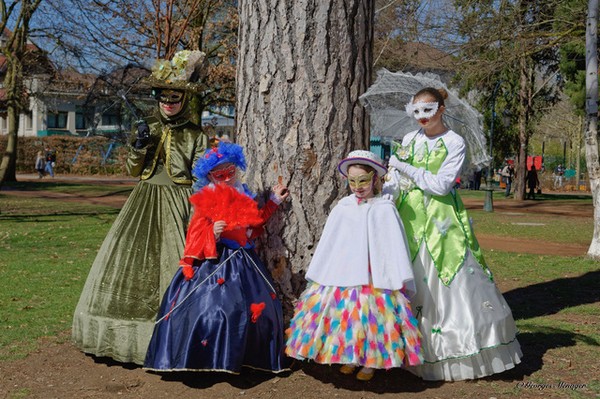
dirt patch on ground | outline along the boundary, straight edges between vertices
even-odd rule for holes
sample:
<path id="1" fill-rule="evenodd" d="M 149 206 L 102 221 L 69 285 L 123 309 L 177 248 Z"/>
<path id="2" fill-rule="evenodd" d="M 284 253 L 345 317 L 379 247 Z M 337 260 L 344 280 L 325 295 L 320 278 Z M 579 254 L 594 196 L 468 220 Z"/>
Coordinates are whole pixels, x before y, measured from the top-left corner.
<path id="1" fill-rule="evenodd" d="M 487 234 L 477 233 L 477 239 L 484 250 L 495 250 L 508 252 L 544 255 L 573 256 L 585 256 L 590 246 L 567 243 L 557 243 L 519 238 L 495 236 Z M 574 218 L 587 218 L 592 219 L 594 210 L 592 204 L 574 204 L 566 200 L 554 200 L 549 201 L 541 200 L 516 201 L 511 199 L 494 200 L 494 212 L 508 215 L 533 215 L 566 216 Z M 463 199 L 466 209 L 483 209 L 483 199 Z"/>
<path id="2" fill-rule="evenodd" d="M 323 366 L 312 363 L 295 363 L 291 372 L 275 375 L 248 370 L 239 375 L 208 373 L 182 373 L 158 374 L 147 372 L 137 366 L 117 363 L 111 360 L 84 355 L 70 343 L 70 331 L 65 331 L 61 336 L 41 340 L 39 349 L 25 359 L 0 363 L 0 398 L 180 398 L 276 398 L 299 399 L 326 398 L 411 398 L 423 399 L 476 397 L 481 398 L 561 398 L 570 396 L 569 390 L 555 384 L 582 383 L 592 381 L 599 369 L 594 366 L 585 367 L 575 376 L 568 374 L 580 348 L 569 342 L 563 342 L 564 351 L 550 346 L 536 335 L 522 334 L 519 339 L 524 353 L 524 362 L 512 370 L 481 380 L 449 383 L 439 382 L 426 382 L 401 369 L 378 372 L 372 381 L 364 383 L 340 374 L 337 366 Z M 495 203 L 496 212 L 530 212 L 571 214 L 577 217 L 591 217 L 593 209 L 585 209 L 550 206 L 541 201 L 533 201 L 522 203 L 508 200 Z M 479 235 L 483 249 L 512 250 L 523 252 L 536 253 L 543 243 L 543 254 L 549 254 L 555 249 L 547 243 L 518 240 Z M 31 196 L 69 201 L 83 201 L 120 208 L 126 199 L 126 195 L 91 197 L 35 191 L 12 191 L 10 195 Z M 588 388 L 578 388 L 579 397 L 593 397 Z M 467 207 L 482 209 L 481 201 L 465 201 Z M 530 376 L 543 368 L 546 382 Z M 565 245 L 560 245 L 558 254 L 565 255 Z M 535 384 L 549 384 L 541 390 Z M 134 181 L 126 180 L 123 184 L 132 185 Z M 583 249 L 573 248 L 574 254 Z"/>

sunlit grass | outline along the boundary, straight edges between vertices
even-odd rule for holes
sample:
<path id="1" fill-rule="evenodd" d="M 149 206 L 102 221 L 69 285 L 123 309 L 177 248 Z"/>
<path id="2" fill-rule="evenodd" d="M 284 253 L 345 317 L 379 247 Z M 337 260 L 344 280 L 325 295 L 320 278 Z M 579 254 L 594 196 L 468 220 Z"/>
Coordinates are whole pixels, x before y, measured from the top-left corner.
<path id="1" fill-rule="evenodd" d="M 0 278 L 2 285 L 0 292 L 0 359 L 23 356 L 34 347 L 37 338 L 56 334 L 70 327 L 72 314 L 90 266 L 101 243 L 118 211 L 112 208 L 73 203 L 66 204 L 55 200 L 24 199 L 0 194 L 2 208 L 0 216 Z"/>
<path id="2" fill-rule="evenodd" d="M 119 210 L 74 202 L 66 203 L 56 200 L 11 196 L 10 191 L 3 191 L 0 195 L 0 261 L 0 361 L 23 357 L 38 347 L 40 336 L 68 337 L 74 310 L 95 255 Z M 510 306 L 520 331 L 519 340 L 526 356 L 521 367 L 531 368 L 526 381 L 546 383 L 560 379 L 588 383 L 588 391 L 558 392 L 566 397 L 576 398 L 600 392 L 600 384 L 589 364 L 597 364 L 600 345 L 600 328 L 598 321 L 600 314 L 600 263 L 587 258 L 484 250 L 484 255 L 497 283 Z M 586 245 L 590 243 L 593 226 L 591 218 L 534 214 L 513 215 L 498 211 L 490 213 L 479 210 L 469 210 L 477 234 L 536 241 Z M 51 186 L 55 192 L 67 192 L 88 196 L 101 190 L 106 195 L 128 188 L 82 185 Z M 519 397 L 525 390 L 514 388 L 499 392 L 506 396 Z M 583 197 L 559 200 L 589 206 L 590 199 Z M 483 194 L 465 192 L 467 197 L 483 198 Z M 477 384 L 494 384 L 494 379 L 473 382 Z M 515 223 L 538 223 L 543 225 L 524 225 Z M 466 386 L 465 396 L 472 392 Z"/>

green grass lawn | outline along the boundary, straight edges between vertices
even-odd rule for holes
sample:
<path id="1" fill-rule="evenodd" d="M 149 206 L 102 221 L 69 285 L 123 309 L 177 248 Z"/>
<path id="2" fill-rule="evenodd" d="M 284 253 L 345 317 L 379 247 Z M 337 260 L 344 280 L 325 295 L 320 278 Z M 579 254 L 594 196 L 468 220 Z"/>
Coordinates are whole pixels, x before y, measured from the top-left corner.
<path id="1" fill-rule="evenodd" d="M 513 211 L 499 210 L 497 206 L 493 212 L 487 212 L 482 209 L 470 209 L 469 214 L 473 222 L 473 226 L 476 232 L 480 232 L 501 237 L 515 237 L 530 240 L 538 240 L 559 243 L 569 243 L 583 245 L 589 245 L 593 234 L 593 218 L 573 217 L 557 214 L 538 214 L 517 210 Z M 559 208 L 563 206 L 588 206 L 592 204 L 592 198 L 588 195 L 553 195 L 543 195 L 541 200 L 553 203 Z M 460 195 L 464 198 L 471 198 L 483 201 L 484 193 L 480 191 L 461 190 Z M 494 192 L 494 200 L 505 199 L 502 193 Z"/>
<path id="2" fill-rule="evenodd" d="M 0 292 L 0 360 L 24 356 L 35 347 L 37 338 L 48 335 L 53 336 L 70 327 L 72 314 L 91 264 L 102 241 L 118 212 L 113 208 L 73 203 L 65 203 L 56 200 L 13 197 L 1 193 L 0 198 L 0 277 L 2 288 Z"/>
<path id="3" fill-rule="evenodd" d="M 0 361 L 7 361 L 25 356 L 37 347 L 39 337 L 58 336 L 70 329 L 73 312 L 94 257 L 118 212 L 112 208 L 46 199 L 24 198 L 10 195 L 10 191 L 2 191 L 0 195 L 0 307 Z M 587 258 L 502 252 L 497 251 L 483 251 L 487 261 L 512 310 L 520 332 L 519 339 L 526 355 L 518 370 L 526 373 L 529 381 L 547 383 L 557 381 L 578 381 L 586 384 L 591 391 L 600 394 L 599 364 L 600 350 L 600 267 L 598 262 Z M 498 212 L 491 213 L 475 210 L 469 212 L 478 233 L 563 243 L 589 244 L 593 229 L 592 219 L 549 216 L 532 214 L 511 216 Z M 51 190 L 88 195 L 102 193 L 108 195 L 124 188 L 88 185 L 58 185 L 52 185 Z M 566 200 L 589 204 L 587 197 L 573 197 Z M 566 397 L 579 398 L 581 391 L 565 392 Z M 513 223 L 513 221 L 544 224 L 533 227 Z M 506 395 L 518 397 L 519 390 L 512 390 Z"/>

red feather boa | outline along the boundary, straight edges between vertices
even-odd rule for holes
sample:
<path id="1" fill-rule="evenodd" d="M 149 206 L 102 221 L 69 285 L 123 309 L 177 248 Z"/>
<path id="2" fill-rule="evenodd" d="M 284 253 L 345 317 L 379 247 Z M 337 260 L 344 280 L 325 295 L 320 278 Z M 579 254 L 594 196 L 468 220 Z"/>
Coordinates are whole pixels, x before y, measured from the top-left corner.
<path id="1" fill-rule="evenodd" d="M 230 231 L 239 228 L 243 228 L 255 226 L 260 226 L 264 221 L 260 211 L 256 202 L 245 194 L 239 192 L 234 188 L 226 184 L 218 184 L 214 186 L 208 186 L 190 197 L 190 201 L 194 206 L 194 211 L 200 216 L 206 217 L 213 223 L 217 221 L 224 221 L 227 225 L 224 231 Z"/>

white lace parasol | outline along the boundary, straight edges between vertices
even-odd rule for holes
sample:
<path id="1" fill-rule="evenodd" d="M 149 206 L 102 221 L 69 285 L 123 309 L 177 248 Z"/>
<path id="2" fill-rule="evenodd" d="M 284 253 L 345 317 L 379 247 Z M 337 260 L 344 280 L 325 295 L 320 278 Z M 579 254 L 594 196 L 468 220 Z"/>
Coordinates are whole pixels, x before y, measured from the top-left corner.
<path id="1" fill-rule="evenodd" d="M 431 73 L 421 73 L 413 74 L 406 72 L 399 72 L 393 73 L 385 69 L 377 71 L 377 81 L 359 98 L 371 116 L 371 130 L 376 136 L 391 138 L 398 141 L 406 134 L 419 128 L 417 121 L 405 112 L 405 106 L 418 91 L 424 87 L 443 88 L 448 92 L 448 97 L 445 102 L 444 124 L 464 138 L 468 149 L 468 161 L 472 166 L 483 167 L 488 165 L 491 159 L 486 144 L 486 138 L 483 131 L 483 117 L 478 111 L 446 86 L 440 79 L 438 75 Z"/>

